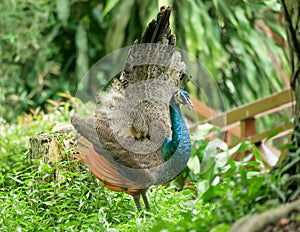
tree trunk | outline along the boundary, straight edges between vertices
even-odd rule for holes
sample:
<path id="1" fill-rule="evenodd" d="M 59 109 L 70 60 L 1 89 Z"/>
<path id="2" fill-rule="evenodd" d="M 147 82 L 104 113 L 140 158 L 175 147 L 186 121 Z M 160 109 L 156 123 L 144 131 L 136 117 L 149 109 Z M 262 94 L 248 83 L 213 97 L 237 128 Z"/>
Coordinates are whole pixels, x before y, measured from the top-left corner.
<path id="1" fill-rule="evenodd" d="M 281 0 L 282 5 L 282 9 L 285 19 L 285 24 L 287 35 L 287 40 L 289 48 L 290 58 L 290 67 L 291 71 L 290 80 L 291 88 L 293 89 L 296 102 L 293 109 L 294 111 L 294 130 L 292 136 L 290 151 L 285 161 L 281 166 L 284 171 L 283 175 L 287 174 L 289 181 L 287 181 L 286 186 L 290 190 L 287 194 L 287 200 L 295 200 L 299 194 L 300 190 L 300 181 L 298 175 L 300 168 L 300 151 L 299 147 L 300 143 L 300 0 Z"/>
<path id="2" fill-rule="evenodd" d="M 64 181 L 65 179 L 64 173 L 67 171 L 81 171 L 84 166 L 80 162 L 80 158 L 75 137 L 75 133 L 76 134 L 72 125 L 63 123 L 59 123 L 53 128 L 51 133 L 41 133 L 34 136 L 30 138 L 30 158 L 32 165 L 36 164 L 38 166 L 37 169 L 42 169 L 44 164 L 48 165 L 50 174 L 47 178 L 43 178 L 43 181 L 53 182 L 58 181 Z M 71 163 L 68 165 L 59 165 L 61 161 L 69 160 L 67 159 L 78 159 L 78 163 Z M 36 163 L 35 160 L 40 160 L 40 162 Z"/>
<path id="3" fill-rule="evenodd" d="M 294 107 L 295 127 L 293 135 L 293 139 L 292 143 L 293 143 L 295 149 L 299 149 L 300 137 L 300 0 L 282 0 L 282 6 L 286 24 L 287 38 L 289 47 L 290 55 L 290 59 L 291 77 L 290 81 L 291 87 L 295 93 L 296 103 Z"/>

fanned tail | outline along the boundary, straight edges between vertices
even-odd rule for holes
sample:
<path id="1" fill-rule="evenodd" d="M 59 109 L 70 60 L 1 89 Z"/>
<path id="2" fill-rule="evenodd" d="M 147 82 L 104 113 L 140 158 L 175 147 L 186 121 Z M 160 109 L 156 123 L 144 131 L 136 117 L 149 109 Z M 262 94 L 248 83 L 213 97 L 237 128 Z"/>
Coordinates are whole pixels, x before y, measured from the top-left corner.
<path id="1" fill-rule="evenodd" d="M 160 11 L 157 16 L 157 19 L 150 22 L 142 38 L 141 43 L 154 43 L 163 42 L 164 38 L 169 40 L 169 45 L 175 45 L 173 41 L 173 35 L 171 35 L 171 32 L 169 20 L 172 8 L 169 6 L 164 6 L 162 7 L 161 7 Z"/>

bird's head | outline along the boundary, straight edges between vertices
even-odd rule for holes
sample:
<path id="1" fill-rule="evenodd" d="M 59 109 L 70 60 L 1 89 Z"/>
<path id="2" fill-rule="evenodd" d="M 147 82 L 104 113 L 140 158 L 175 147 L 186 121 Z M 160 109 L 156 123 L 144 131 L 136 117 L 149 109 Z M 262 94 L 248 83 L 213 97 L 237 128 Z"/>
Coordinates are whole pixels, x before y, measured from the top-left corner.
<path id="1" fill-rule="evenodd" d="M 180 88 L 180 89 L 175 92 L 173 96 L 176 104 L 186 105 L 189 109 L 192 109 L 194 106 L 190 99 L 189 93 L 184 90 Z"/>

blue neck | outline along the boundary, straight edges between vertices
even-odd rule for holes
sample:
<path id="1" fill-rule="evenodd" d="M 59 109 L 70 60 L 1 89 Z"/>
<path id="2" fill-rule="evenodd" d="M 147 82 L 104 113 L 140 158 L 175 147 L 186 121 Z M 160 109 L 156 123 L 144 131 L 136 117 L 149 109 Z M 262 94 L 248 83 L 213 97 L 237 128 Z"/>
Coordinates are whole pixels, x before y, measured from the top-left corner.
<path id="1" fill-rule="evenodd" d="M 186 127 L 181 111 L 179 105 L 175 103 L 173 99 L 172 99 L 170 103 L 169 110 L 170 108 L 170 113 L 172 136 L 167 138 L 166 139 L 162 148 L 162 154 L 165 160 L 168 160 L 176 151 L 180 143 L 181 139 L 187 139 L 185 138 L 186 136 L 189 141 L 189 135 L 187 131 L 188 130 L 183 130 L 182 126 Z M 182 131 L 183 132 L 185 133 L 183 135 Z"/>

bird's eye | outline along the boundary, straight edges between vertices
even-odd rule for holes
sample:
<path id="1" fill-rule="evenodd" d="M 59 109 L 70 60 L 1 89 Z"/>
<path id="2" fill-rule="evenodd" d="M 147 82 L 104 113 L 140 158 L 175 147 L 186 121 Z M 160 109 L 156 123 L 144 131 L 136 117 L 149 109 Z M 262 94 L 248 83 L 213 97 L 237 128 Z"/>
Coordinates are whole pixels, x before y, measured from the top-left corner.
<path id="1" fill-rule="evenodd" d="M 185 79 L 186 75 L 186 73 L 182 72 L 180 75 L 180 80 L 183 81 L 181 80 Z"/>

